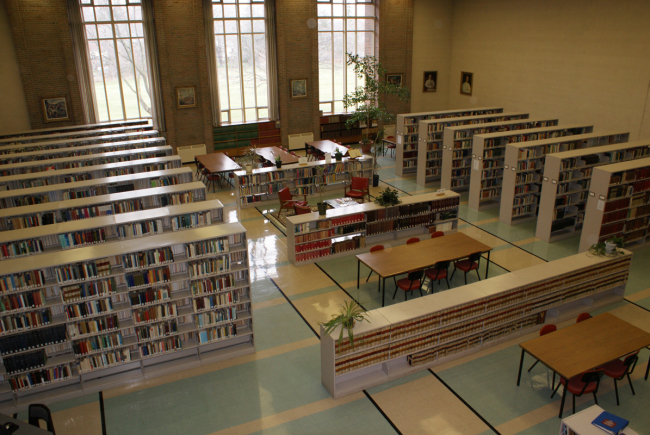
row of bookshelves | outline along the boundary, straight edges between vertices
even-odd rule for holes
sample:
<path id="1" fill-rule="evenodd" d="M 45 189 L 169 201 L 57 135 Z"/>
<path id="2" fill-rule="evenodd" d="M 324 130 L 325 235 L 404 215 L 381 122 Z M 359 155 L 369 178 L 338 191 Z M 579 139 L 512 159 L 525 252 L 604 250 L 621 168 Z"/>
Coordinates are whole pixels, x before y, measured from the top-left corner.
<path id="1" fill-rule="evenodd" d="M 75 135 L 79 135 L 78 137 L 98 135 L 104 135 L 108 132 L 114 131 L 118 132 L 133 129 L 137 131 L 142 131 L 154 129 L 149 120 L 145 119 L 136 120 L 116 121 L 91 125 L 79 125 L 63 127 L 56 127 L 44 129 L 36 129 L 8 134 L 0 135 L 0 144 L 13 143 L 28 143 L 31 141 L 40 141 L 62 137 L 72 137 Z"/>

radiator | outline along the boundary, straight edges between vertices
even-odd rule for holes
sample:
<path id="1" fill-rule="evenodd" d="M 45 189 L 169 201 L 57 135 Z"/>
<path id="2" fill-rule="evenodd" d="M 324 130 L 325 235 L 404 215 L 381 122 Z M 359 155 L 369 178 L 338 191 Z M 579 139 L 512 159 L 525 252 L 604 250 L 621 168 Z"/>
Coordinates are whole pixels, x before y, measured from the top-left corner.
<path id="1" fill-rule="evenodd" d="M 314 141 L 313 134 L 312 132 L 305 133 L 293 134 L 288 135 L 288 146 L 290 150 L 305 149 L 305 143 Z"/>
<path id="2" fill-rule="evenodd" d="M 181 158 L 181 163 L 190 163 L 194 162 L 195 156 L 202 155 L 206 155 L 206 148 L 205 144 L 196 144 L 198 145 L 181 146 L 177 147 L 177 153 Z"/>

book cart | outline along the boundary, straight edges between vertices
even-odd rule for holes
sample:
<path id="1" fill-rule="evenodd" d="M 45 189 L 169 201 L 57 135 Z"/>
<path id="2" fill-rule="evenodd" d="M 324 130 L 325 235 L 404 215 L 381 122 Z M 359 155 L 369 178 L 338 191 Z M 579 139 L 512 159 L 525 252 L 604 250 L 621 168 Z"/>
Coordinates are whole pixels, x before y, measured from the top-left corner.
<path id="1" fill-rule="evenodd" d="M 9 208 L 40 204 L 50 202 L 89 197 L 113 193 L 189 183 L 193 181 L 193 170 L 188 167 L 167 170 L 144 172 L 127 175 L 48 185 L 38 187 L 0 191 L 0 208 Z"/>
<path id="2" fill-rule="evenodd" d="M 629 132 L 609 132 L 584 134 L 562 138 L 558 138 L 534 141 L 526 143 L 513 143 L 506 146 L 504 165 L 503 184 L 501 191 L 501 199 L 499 221 L 510 225 L 536 219 L 538 214 L 539 198 L 541 194 L 545 157 L 547 154 L 596 147 L 628 141 Z"/>
<path id="3" fill-rule="evenodd" d="M 498 206 L 500 202 L 504 168 L 505 150 L 508 143 L 516 143 L 589 133 L 593 132 L 593 126 L 583 125 L 567 125 L 531 129 L 524 132 L 513 131 L 484 134 L 478 134 L 473 137 L 472 150 L 472 156 L 473 160 L 470 177 L 470 186 L 468 207 L 473 210 L 480 210 Z"/>
<path id="4" fill-rule="evenodd" d="M 558 119 L 526 119 L 522 120 L 491 122 L 477 126 L 471 125 L 453 126 L 445 127 L 442 145 L 441 178 L 441 187 L 449 190 L 460 191 L 469 189 L 471 164 L 472 160 L 473 136 L 477 134 L 485 134 L 497 132 L 524 130 L 558 125 Z M 420 170 L 418 170 L 418 180 L 420 180 Z"/>
<path id="5" fill-rule="evenodd" d="M 0 135 L 0 139 L 15 138 L 30 136 L 44 135 L 76 131 L 92 130 L 97 129 L 125 126 L 144 125 L 151 124 L 151 119 L 134 119 L 132 120 L 121 120 L 102 123 L 53 127 L 41 129 L 26 130 L 24 131 Z"/>
<path id="6" fill-rule="evenodd" d="M 159 157 L 137 160 L 104 164 L 100 165 L 84 167 L 76 167 L 23 174 L 0 177 L 0 190 L 24 189 L 25 188 L 93 179 L 132 174 L 143 172 L 178 168 L 182 167 L 181 157 L 177 155 L 171 155 L 172 156 Z"/>
<path id="7" fill-rule="evenodd" d="M 49 253 L 4 261 L 0 283 L 1 298 L 35 300 L 35 306 L 16 309 L 0 313 L 0 349 L 3 361 L 3 379 L 0 383 L 0 407 L 10 412 L 25 409 L 29 403 L 48 403 L 114 387 L 133 380 L 143 380 L 255 352 L 246 232 L 239 222 L 209 226 L 71 250 L 64 257 L 57 253 Z"/>
<path id="8" fill-rule="evenodd" d="M 201 181 L 177 185 L 153 188 L 102 195 L 93 197 L 74 199 L 6 209 L 0 209 L 0 231 L 12 230 L 52 224 L 58 222 L 73 221 L 92 217 L 118 214 L 201 201 L 206 201 L 206 187 Z"/>
<path id="9" fill-rule="evenodd" d="M 298 164 L 282 165 L 283 168 L 271 167 L 255 169 L 250 173 L 243 171 L 235 171 L 235 190 L 239 207 L 245 208 L 274 203 L 278 202 L 277 192 L 285 187 L 289 187 L 293 195 L 305 195 L 312 197 L 319 195 L 318 188 L 319 178 L 316 167 L 326 167 L 323 177 L 326 184 L 324 188 L 324 194 L 330 193 L 336 190 L 343 190 L 346 182 L 350 182 L 352 176 L 357 177 L 371 178 L 372 170 L 372 159 L 365 157 L 353 160 L 348 158 L 343 158 L 341 162 L 333 161 L 327 164 L 325 160 L 309 162 L 302 165 Z"/>
<path id="10" fill-rule="evenodd" d="M 650 157 L 650 139 L 613 145 L 602 146 L 594 150 L 590 149 L 570 151 L 552 154 L 546 156 L 537 224 L 535 237 L 547 242 L 554 241 L 580 234 L 584 220 L 584 216 L 593 168 L 612 163 L 627 161 Z"/>
<path id="11" fill-rule="evenodd" d="M 358 253 L 368 245 L 387 239 L 397 239 L 419 234 L 430 234 L 436 231 L 442 231 L 448 234 L 458 231 L 458 209 L 460 198 L 458 194 L 447 190 L 444 194 L 431 193 L 401 197 L 402 203 L 391 207 L 385 207 L 373 202 L 327 210 L 326 216 L 320 216 L 317 212 L 287 217 L 287 249 L 289 260 L 296 266 L 312 263 L 321 259 L 326 259 Z"/>
<path id="12" fill-rule="evenodd" d="M 622 299 L 629 271 L 631 252 L 625 251 L 625 255 L 615 258 L 587 256 L 583 253 L 480 281 L 471 284 L 370 311 L 369 322 L 358 322 L 354 327 L 354 351 L 346 337 L 338 344 L 339 328 L 328 334 L 321 328 L 321 381 L 332 397 L 337 398 L 375 386 L 464 356 L 500 342 L 535 331 L 545 323 L 556 323 L 574 316 L 579 312 L 592 310 Z"/>
<path id="13" fill-rule="evenodd" d="M 0 146 L 10 143 L 15 144 L 26 144 L 35 142 L 39 142 L 51 140 L 64 140 L 81 138 L 86 137 L 137 132 L 142 131 L 153 130 L 153 126 L 150 124 L 144 124 L 140 125 L 103 128 L 90 130 L 85 130 L 37 135 L 0 139 Z"/>
<path id="14" fill-rule="evenodd" d="M 587 251 L 593 244 L 604 241 L 613 237 L 622 237 L 627 245 L 635 242 L 644 243 L 649 235 L 650 203 L 650 157 L 626 162 L 610 164 L 593 169 L 589 194 L 586 207 L 585 216 L 579 247 L 580 252 Z"/>
<path id="15" fill-rule="evenodd" d="M 461 117 L 477 115 L 502 113 L 504 108 L 496 107 L 484 107 L 482 108 L 473 108 L 425 112 L 402 114 L 397 114 L 396 125 L 396 159 L 395 174 L 401 177 L 404 173 L 417 171 L 415 166 L 408 168 L 404 167 L 404 162 L 417 161 L 418 147 L 418 136 L 419 122 L 422 120 Z"/>
<path id="16" fill-rule="evenodd" d="M 463 125 L 474 125 L 502 121 L 528 119 L 529 115 L 527 113 L 515 112 L 503 112 L 498 114 L 482 115 L 476 115 L 465 117 L 458 117 L 451 119 L 422 120 L 418 128 L 419 134 L 417 147 L 418 151 L 415 159 L 405 159 L 403 163 L 404 167 L 414 167 L 417 172 L 416 181 L 420 186 L 425 186 L 427 181 L 437 180 L 441 178 L 442 170 L 443 146 L 444 130 L 449 127 Z"/>
<path id="17" fill-rule="evenodd" d="M 64 148 L 56 148 L 38 151 L 23 152 L 10 154 L 0 154 L 0 164 L 4 165 L 16 163 L 51 159 L 95 154 L 152 147 L 159 147 L 167 145 L 165 137 L 155 137 L 155 138 L 113 142 L 84 146 Z"/>

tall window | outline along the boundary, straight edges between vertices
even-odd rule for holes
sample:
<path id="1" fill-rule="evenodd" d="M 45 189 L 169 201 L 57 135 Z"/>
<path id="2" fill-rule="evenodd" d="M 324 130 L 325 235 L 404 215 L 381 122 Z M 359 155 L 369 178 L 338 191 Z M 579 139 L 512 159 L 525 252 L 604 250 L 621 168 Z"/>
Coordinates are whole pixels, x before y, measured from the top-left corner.
<path id="1" fill-rule="evenodd" d="M 320 109 L 325 113 L 343 113 L 347 111 L 343 106 L 343 96 L 356 88 L 363 85 L 356 76 L 352 67 L 348 67 L 346 53 L 359 54 L 360 56 L 371 55 L 375 54 L 376 8 L 373 0 L 318 0 L 318 45 L 319 67 L 319 91 Z"/>
<path id="2" fill-rule="evenodd" d="M 100 121 L 107 121 L 151 117 L 152 113 L 151 105 L 150 82 L 147 67 L 140 0 L 82 0 L 82 14 L 84 22 L 86 38 L 93 76 L 95 103 Z"/>
<path id="3" fill-rule="evenodd" d="M 213 0 L 213 10 L 216 58 L 221 122 L 226 123 L 253 122 L 269 118 L 267 59 L 265 13 L 264 0 Z"/>

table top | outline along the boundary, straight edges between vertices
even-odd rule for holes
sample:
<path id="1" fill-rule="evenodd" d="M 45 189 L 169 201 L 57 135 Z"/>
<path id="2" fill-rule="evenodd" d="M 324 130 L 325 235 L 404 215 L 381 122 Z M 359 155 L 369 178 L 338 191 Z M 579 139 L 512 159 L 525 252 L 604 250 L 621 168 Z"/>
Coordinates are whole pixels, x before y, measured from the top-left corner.
<path id="1" fill-rule="evenodd" d="M 375 252 L 356 255 L 359 260 L 383 278 L 397 275 L 429 267 L 440 261 L 449 261 L 466 257 L 475 252 L 488 252 L 493 248 L 459 232 L 439 237 L 421 241 L 415 244 L 403 245 Z M 427 235 L 420 235 L 419 237 L 430 237 Z"/>
<path id="2" fill-rule="evenodd" d="M 283 164 L 296 163 L 299 161 L 299 157 L 294 156 L 278 147 L 265 147 L 256 149 L 256 153 L 270 162 L 274 163 L 276 156 L 280 156 Z"/>
<path id="3" fill-rule="evenodd" d="M 568 379 L 613 360 L 650 345 L 650 334 L 632 325 L 609 313 L 604 313 L 590 319 L 574 324 L 551 333 L 520 344 L 524 350 L 549 367 L 561 376 Z"/>
<path id="4" fill-rule="evenodd" d="M 8 422 L 11 422 L 19 426 L 19 429 L 13 434 L 18 435 L 52 435 L 49 431 L 29 425 L 27 422 L 16 420 L 4 414 L 0 414 L 0 424 L 4 424 Z"/>
<path id="5" fill-rule="evenodd" d="M 348 153 L 348 148 L 347 148 L 332 141 L 328 140 L 318 140 L 320 141 L 306 142 L 306 145 L 310 146 L 319 150 L 324 153 L 329 153 L 333 156 L 337 149 L 340 149 L 345 157 Z"/>
<path id="6" fill-rule="evenodd" d="M 211 153 L 209 154 L 196 156 L 196 159 L 209 171 L 213 173 L 234 171 L 242 169 L 238 164 L 223 153 Z"/>

